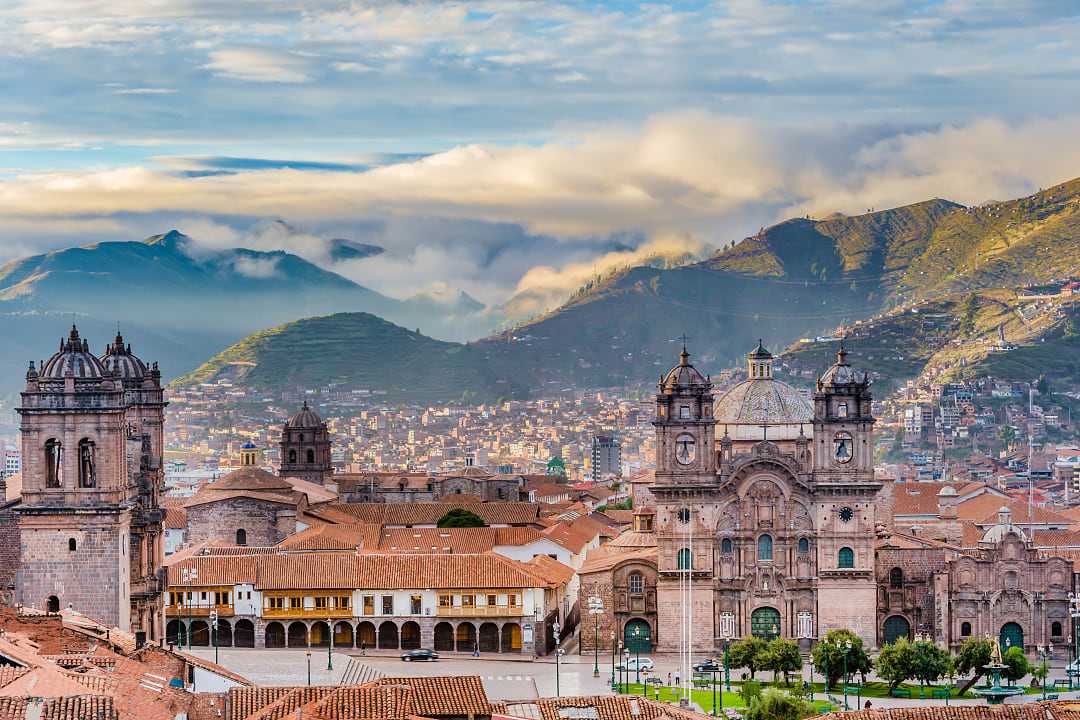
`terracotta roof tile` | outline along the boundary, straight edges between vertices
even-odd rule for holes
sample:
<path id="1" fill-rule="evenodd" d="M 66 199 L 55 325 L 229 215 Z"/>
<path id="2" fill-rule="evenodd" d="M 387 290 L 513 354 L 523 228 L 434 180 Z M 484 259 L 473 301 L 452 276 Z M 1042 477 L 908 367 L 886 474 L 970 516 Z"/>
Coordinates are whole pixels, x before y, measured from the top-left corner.
<path id="1" fill-rule="evenodd" d="M 535 522 L 538 515 L 538 504 L 524 502 L 489 502 L 479 503 L 439 502 L 437 503 L 359 503 L 338 505 L 337 509 L 352 515 L 359 521 L 395 526 L 418 525 L 435 525 L 449 510 L 467 505 L 470 511 L 478 515 L 489 525 L 528 525 Z"/>

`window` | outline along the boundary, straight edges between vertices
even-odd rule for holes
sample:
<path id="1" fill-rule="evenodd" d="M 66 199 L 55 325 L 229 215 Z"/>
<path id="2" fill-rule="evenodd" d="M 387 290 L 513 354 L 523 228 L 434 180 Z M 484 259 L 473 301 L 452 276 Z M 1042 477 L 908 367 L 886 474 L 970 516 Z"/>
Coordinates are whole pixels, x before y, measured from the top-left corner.
<path id="1" fill-rule="evenodd" d="M 798 544 L 798 552 L 801 554 L 809 554 L 809 539 L 804 537 L 799 539 Z"/>
<path id="2" fill-rule="evenodd" d="M 680 419 L 690 419 L 690 407 L 685 405 L 679 407 L 679 415 Z"/>
<path id="3" fill-rule="evenodd" d="M 308 464 L 315 464 L 315 454 L 313 449 L 308 449 L 306 455 Z"/>
<path id="4" fill-rule="evenodd" d="M 284 602 L 285 598 L 281 597 L 266 597 L 267 609 L 284 610 Z"/>
<path id="5" fill-rule="evenodd" d="M 504 488 L 501 487 L 497 488 L 497 498 L 501 500 L 506 498 L 505 497 L 505 492 Z"/>
<path id="6" fill-rule="evenodd" d="M 47 612 L 52 613 L 58 613 L 60 610 L 60 605 L 59 600 L 57 596 L 49 596 L 47 600 L 46 607 Z"/>
<path id="7" fill-rule="evenodd" d="M 903 587 L 903 573 L 902 569 L 898 567 L 895 567 L 890 570 L 890 587 L 894 589 L 899 589 Z"/>
<path id="8" fill-rule="evenodd" d="M 336 606 L 338 609 L 347 610 L 350 606 L 350 600 L 349 596 L 338 596 L 336 599 Z"/>
<path id="9" fill-rule="evenodd" d="M 518 594 L 511 594 L 508 596 L 509 606 L 512 607 L 518 607 Z"/>
<path id="10" fill-rule="evenodd" d="M 443 608 L 447 608 L 452 607 L 452 596 L 447 594 L 439 594 L 439 607 Z"/>
<path id="11" fill-rule="evenodd" d="M 365 595 L 363 598 L 363 615 L 370 616 L 375 614 L 374 596 L 370 595 Z"/>
<path id="12" fill-rule="evenodd" d="M 960 632 L 961 636 L 966 637 L 970 636 L 971 632 L 971 623 L 966 621 L 961 624 Z"/>
<path id="13" fill-rule="evenodd" d="M 297 462 L 297 453 L 295 449 L 291 449 L 288 455 L 289 463 L 294 464 Z"/>
<path id="14" fill-rule="evenodd" d="M 214 604 L 217 606 L 227 606 L 231 604 L 230 592 L 226 591 L 214 591 Z"/>
<path id="15" fill-rule="evenodd" d="M 1051 636 L 1059 639 L 1062 635 L 1062 626 L 1061 622 L 1055 621 L 1051 625 Z"/>
<path id="16" fill-rule="evenodd" d="M 68 543 L 68 552 L 75 552 L 77 549 L 77 541 L 73 538 L 69 538 Z"/>
<path id="17" fill-rule="evenodd" d="M 290 609 L 294 610 L 298 610 L 302 608 L 303 604 L 302 597 L 297 596 L 289 597 L 290 603 Z"/>
<path id="18" fill-rule="evenodd" d="M 417 595 L 413 595 L 410 599 L 410 613 L 414 615 L 418 615 L 422 613 L 422 596 Z"/>
<path id="19" fill-rule="evenodd" d="M 236 531 L 235 538 L 235 544 L 239 546 L 246 546 L 247 544 L 246 529 L 241 528 Z"/>
<path id="20" fill-rule="evenodd" d="M 724 538 L 721 543 L 721 552 L 724 554 L 731 554 L 733 551 L 733 544 L 731 538 Z"/>
<path id="21" fill-rule="evenodd" d="M 692 560 L 690 548 L 681 548 L 677 554 L 677 570 L 690 570 L 692 565 Z"/>
<path id="22" fill-rule="evenodd" d="M 94 488 L 96 485 L 95 468 L 95 443 L 88 438 L 83 438 L 78 442 L 79 463 L 78 484 L 80 488 Z"/>
<path id="23" fill-rule="evenodd" d="M 475 599 L 474 595 L 470 594 L 465 594 L 467 595 L 462 595 L 461 602 L 462 607 L 469 608 L 474 607 L 475 603 Z"/>
<path id="24" fill-rule="evenodd" d="M 384 595 L 382 598 L 382 614 L 387 615 L 394 615 L 394 600 L 393 596 L 388 595 Z"/>
<path id="25" fill-rule="evenodd" d="M 639 594 L 644 591 L 644 579 L 642 574 L 636 572 L 630 574 L 628 583 L 630 593 Z"/>
<path id="26" fill-rule="evenodd" d="M 49 438 L 45 444 L 46 488 L 58 488 L 62 486 L 62 443 L 58 440 L 54 438 Z"/>
<path id="27" fill-rule="evenodd" d="M 325 610 L 328 606 L 328 598 L 323 596 L 316 596 L 314 599 L 316 609 Z"/>
<path id="28" fill-rule="evenodd" d="M 493 594 L 488 594 L 486 599 L 488 606 L 497 606 L 497 595 Z"/>
<path id="29" fill-rule="evenodd" d="M 759 536 L 758 541 L 758 560 L 765 561 L 771 561 L 773 558 L 773 540 L 771 536 L 767 534 Z"/>
<path id="30" fill-rule="evenodd" d="M 838 568 L 854 568 L 854 553 L 851 547 L 841 547 L 838 553 Z"/>
<path id="31" fill-rule="evenodd" d="M 847 403 L 839 403 L 837 409 L 837 416 L 841 418 L 846 418 L 848 415 L 848 407 Z"/>

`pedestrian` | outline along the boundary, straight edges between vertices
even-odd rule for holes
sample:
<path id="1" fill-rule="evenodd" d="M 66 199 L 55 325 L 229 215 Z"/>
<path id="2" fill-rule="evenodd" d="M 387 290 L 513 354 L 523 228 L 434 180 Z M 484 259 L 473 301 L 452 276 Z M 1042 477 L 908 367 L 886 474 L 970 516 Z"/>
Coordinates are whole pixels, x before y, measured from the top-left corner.
<path id="1" fill-rule="evenodd" d="M 865 702 L 864 709 L 869 709 L 873 706 L 871 702 L 868 698 Z"/>
<path id="2" fill-rule="evenodd" d="M 672 684 L 672 673 L 669 671 L 667 674 L 666 685 L 670 687 Z"/>
<path id="3" fill-rule="evenodd" d="M 680 676 L 679 672 L 676 672 L 674 676 L 674 684 L 676 687 L 680 686 Z"/>

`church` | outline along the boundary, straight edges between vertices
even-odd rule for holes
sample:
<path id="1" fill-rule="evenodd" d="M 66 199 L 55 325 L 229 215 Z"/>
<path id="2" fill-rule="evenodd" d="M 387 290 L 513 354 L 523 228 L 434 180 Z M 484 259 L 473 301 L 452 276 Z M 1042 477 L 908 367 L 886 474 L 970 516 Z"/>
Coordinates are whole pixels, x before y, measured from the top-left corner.
<path id="1" fill-rule="evenodd" d="M 96 355 L 74 325 L 53 356 L 37 365 L 30 363 L 19 406 L 23 466 L 21 500 L 12 507 L 17 522 L 6 527 L 4 543 L 14 542 L 19 554 L 14 587 L 16 603 L 51 613 L 70 608 L 107 625 L 130 631 L 138 644 L 162 639 L 163 541 L 162 519 L 164 399 L 159 368 L 141 361 L 119 333 L 101 355 Z"/>
<path id="2" fill-rule="evenodd" d="M 795 639 L 805 648 L 832 629 L 851 629 L 870 647 L 878 645 L 875 624 L 875 543 L 877 527 L 889 520 L 878 516 L 882 484 L 874 479 L 870 382 L 867 374 L 851 368 L 842 345 L 833 364 L 818 380 L 811 400 L 773 376 L 773 356 L 761 344 L 747 356 L 748 378 L 716 398 L 711 380 L 694 367 L 684 347 L 678 364 L 660 379 L 656 400 L 656 473 L 650 493 L 655 510 L 657 627 L 664 629 L 653 642 L 659 651 L 679 651 L 689 644 L 694 652 L 711 651 L 728 641 L 750 635 Z"/>

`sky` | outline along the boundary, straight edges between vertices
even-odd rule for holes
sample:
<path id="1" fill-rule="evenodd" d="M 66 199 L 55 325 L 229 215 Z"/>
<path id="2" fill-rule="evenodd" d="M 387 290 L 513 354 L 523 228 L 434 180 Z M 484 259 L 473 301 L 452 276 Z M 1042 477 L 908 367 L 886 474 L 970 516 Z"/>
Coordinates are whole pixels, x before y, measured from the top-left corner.
<path id="1" fill-rule="evenodd" d="M 734 0 L 730 2 L 383 2 L 312 0 L 7 0 L 0 13 L 0 260 L 88 242 L 137 239 L 177 227 L 206 252 L 233 246 L 289 250 L 391 296 L 465 291 L 490 306 L 523 296 L 548 307 L 598 272 L 661 255 L 702 255 L 789 216 L 876 210 L 939 196 L 970 204 L 1022 195 L 1080 175 L 1080 7 L 1074 0 Z M 332 262 L 327 243 L 334 237 L 378 244 L 387 252 L 364 260 Z"/>

